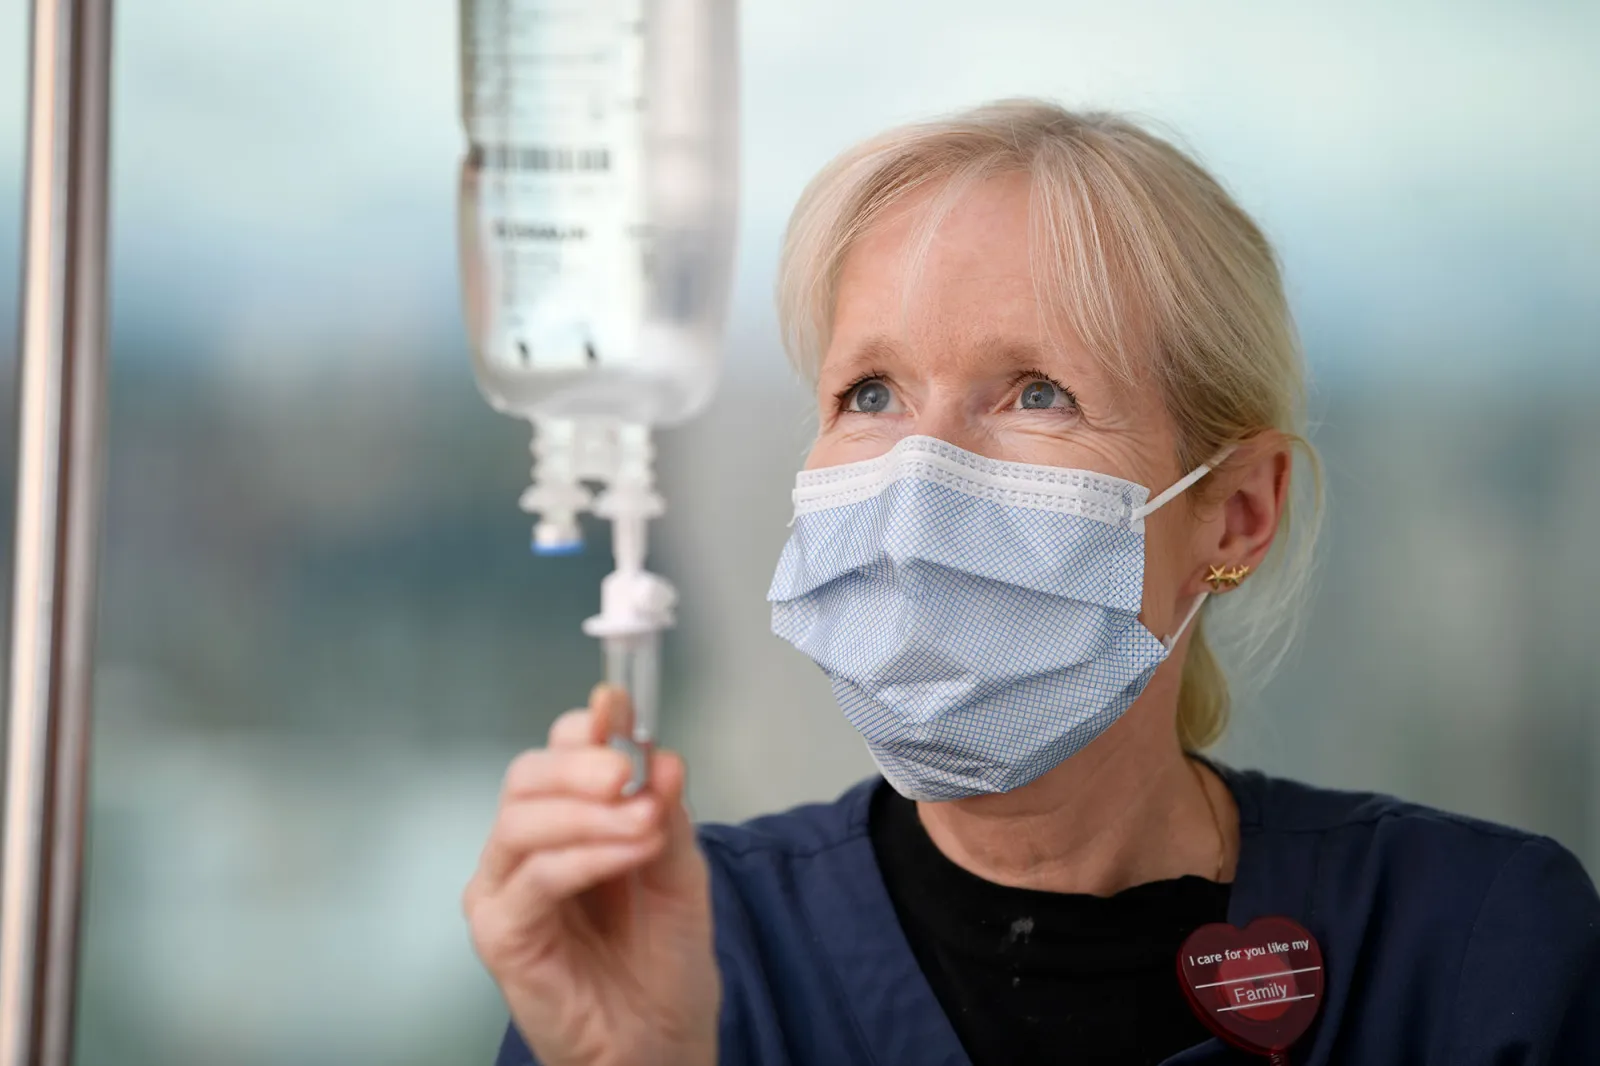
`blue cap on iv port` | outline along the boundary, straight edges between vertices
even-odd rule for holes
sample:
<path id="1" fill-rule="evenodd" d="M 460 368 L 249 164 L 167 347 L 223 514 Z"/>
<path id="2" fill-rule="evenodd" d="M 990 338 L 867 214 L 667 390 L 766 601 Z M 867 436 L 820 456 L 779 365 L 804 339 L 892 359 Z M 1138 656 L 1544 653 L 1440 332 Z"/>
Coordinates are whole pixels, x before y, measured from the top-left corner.
<path id="1" fill-rule="evenodd" d="M 580 553 L 583 549 L 583 534 L 575 512 L 553 514 L 542 514 L 533 527 L 530 542 L 531 551 L 536 555 L 564 556 Z"/>

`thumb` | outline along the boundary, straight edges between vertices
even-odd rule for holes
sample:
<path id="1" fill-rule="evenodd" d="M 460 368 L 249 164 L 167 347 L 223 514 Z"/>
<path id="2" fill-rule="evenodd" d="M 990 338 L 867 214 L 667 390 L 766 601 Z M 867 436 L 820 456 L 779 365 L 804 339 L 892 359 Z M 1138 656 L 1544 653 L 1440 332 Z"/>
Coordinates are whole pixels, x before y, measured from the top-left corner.
<path id="1" fill-rule="evenodd" d="M 705 862 L 700 853 L 692 819 L 683 801 L 686 770 L 683 760 L 675 753 L 658 751 L 652 757 L 649 787 L 661 804 L 665 843 L 659 855 L 641 871 L 654 888 L 675 895 L 700 891 L 706 880 Z"/>

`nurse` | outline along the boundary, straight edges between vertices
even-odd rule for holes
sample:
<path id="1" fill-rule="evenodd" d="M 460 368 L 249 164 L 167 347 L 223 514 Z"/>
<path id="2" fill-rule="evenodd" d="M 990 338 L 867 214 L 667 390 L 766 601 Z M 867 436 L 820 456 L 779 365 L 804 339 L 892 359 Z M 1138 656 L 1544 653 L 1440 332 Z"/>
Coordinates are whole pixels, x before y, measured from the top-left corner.
<path id="1" fill-rule="evenodd" d="M 604 742 L 629 713 L 621 694 L 603 689 L 509 768 L 498 817 L 463 901 L 475 944 L 511 1010 L 499 1066 L 826 1066 L 1259 1063 L 1210 1036 L 1186 1005 L 1175 967 L 1179 946 L 1197 926 L 1279 914 L 1307 927 L 1321 945 L 1326 979 L 1319 1016 L 1289 1055 L 1299 1065 L 1600 1063 L 1600 899 L 1575 858 L 1551 840 L 1377 796 L 1317 789 L 1204 760 L 1224 724 L 1229 697 L 1207 630 L 1229 623 L 1245 646 L 1264 651 L 1292 620 L 1317 513 L 1292 506 L 1292 456 L 1305 453 L 1303 368 L 1273 251 L 1259 229 L 1208 173 L 1171 145 L 1119 118 L 1017 100 L 889 132 L 845 153 L 811 183 L 790 222 L 780 273 L 780 315 L 791 357 L 816 386 L 820 432 L 795 489 L 796 521 L 770 590 L 774 631 L 820 665 L 883 773 L 836 800 L 734 826 L 693 827 L 681 803 L 684 765 L 658 752 L 649 793 L 624 799 L 627 761 Z"/>

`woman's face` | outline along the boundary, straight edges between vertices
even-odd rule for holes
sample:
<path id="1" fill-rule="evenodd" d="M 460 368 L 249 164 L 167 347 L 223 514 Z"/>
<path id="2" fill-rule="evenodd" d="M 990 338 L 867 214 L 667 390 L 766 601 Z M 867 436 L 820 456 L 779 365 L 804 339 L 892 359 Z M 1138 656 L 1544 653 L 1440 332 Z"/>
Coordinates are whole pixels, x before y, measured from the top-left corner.
<path id="1" fill-rule="evenodd" d="M 1052 324 L 1036 297 L 1029 257 L 1029 184 L 1024 175 L 981 182 L 944 219 L 907 300 L 908 243 L 931 194 L 913 199 L 858 241 L 842 266 L 830 345 L 823 359 L 818 392 L 820 431 L 807 467 L 835 465 L 876 457 L 906 435 L 927 434 L 995 459 L 1089 469 L 1137 481 L 1157 490 L 1178 476 L 1172 425 L 1153 386 L 1137 390 L 1116 386 L 1093 357 Z"/>
<path id="2" fill-rule="evenodd" d="M 1064 329 L 1053 329 L 1036 295 L 1029 257 L 1029 182 L 1019 174 L 975 185 L 943 220 L 907 300 L 908 243 L 931 193 L 909 202 L 858 241 L 842 265 L 830 346 L 824 356 L 818 385 L 819 435 L 808 458 L 807 469 L 864 460 L 883 454 L 906 435 L 929 435 L 993 459 L 1087 469 L 1142 483 L 1155 494 L 1183 475 L 1177 465 L 1174 427 L 1153 384 L 1130 386 L 1116 382 Z M 1179 502 L 1157 511 L 1148 522 L 1144 621 L 1158 636 L 1170 631 L 1181 598 L 1199 591 L 1193 536 L 1194 512 Z"/>

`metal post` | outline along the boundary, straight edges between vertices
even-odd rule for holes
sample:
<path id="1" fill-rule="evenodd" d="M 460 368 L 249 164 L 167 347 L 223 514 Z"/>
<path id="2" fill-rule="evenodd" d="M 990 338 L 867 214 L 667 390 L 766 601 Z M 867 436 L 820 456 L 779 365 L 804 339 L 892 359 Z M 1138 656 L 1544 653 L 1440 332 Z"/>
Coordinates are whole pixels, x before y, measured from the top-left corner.
<path id="1" fill-rule="evenodd" d="M 4 848 L 0 869 L 0 1066 L 67 1066 L 71 1057 L 86 802 L 105 387 L 107 178 L 112 6 L 110 0 L 34 0 L 17 418 L 17 495 L 12 598 Z"/>

